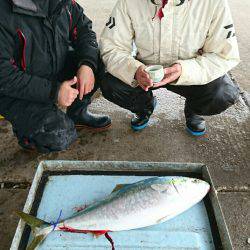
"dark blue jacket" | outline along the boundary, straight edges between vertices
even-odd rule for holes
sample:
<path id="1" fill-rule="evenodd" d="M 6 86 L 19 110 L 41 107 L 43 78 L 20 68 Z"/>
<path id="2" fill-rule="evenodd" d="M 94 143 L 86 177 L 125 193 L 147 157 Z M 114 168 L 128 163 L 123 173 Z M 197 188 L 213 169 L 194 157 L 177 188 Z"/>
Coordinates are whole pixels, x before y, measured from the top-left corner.
<path id="1" fill-rule="evenodd" d="M 59 76 L 64 66 L 69 46 L 72 46 L 76 52 L 79 66 L 84 64 L 90 66 L 93 70 L 97 70 L 97 65 L 99 52 L 95 33 L 92 29 L 92 22 L 84 15 L 83 10 L 75 1 L 67 0 L 0 0 L 0 96 L 6 96 L 19 99 L 29 100 L 33 102 L 55 102 L 57 98 L 58 89 L 60 85 Z"/>

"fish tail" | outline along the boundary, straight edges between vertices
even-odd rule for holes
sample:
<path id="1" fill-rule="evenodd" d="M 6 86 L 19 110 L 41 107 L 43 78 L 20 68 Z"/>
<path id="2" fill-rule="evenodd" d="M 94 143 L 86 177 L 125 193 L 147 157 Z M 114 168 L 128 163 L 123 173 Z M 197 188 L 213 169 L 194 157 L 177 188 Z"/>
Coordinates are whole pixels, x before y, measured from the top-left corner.
<path id="1" fill-rule="evenodd" d="M 52 230 L 45 230 L 43 229 L 51 227 L 51 224 L 35 217 L 30 215 L 23 212 L 16 212 L 18 216 L 30 226 L 32 230 L 34 237 L 34 238 L 27 248 L 27 250 L 34 250 L 47 236 Z"/>

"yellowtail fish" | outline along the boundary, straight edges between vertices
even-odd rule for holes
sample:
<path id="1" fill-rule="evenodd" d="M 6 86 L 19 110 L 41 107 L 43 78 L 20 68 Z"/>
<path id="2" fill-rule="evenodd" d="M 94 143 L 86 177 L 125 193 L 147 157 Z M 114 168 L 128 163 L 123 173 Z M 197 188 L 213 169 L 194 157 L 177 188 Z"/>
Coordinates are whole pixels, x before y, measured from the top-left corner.
<path id="1" fill-rule="evenodd" d="M 59 221 L 55 224 L 51 224 L 19 211 L 18 215 L 31 227 L 33 232 L 34 238 L 30 245 L 26 248 L 29 250 L 35 250 L 49 234 L 54 231 L 62 231 L 74 233 L 91 233 L 98 236 L 105 235 L 112 245 L 112 249 L 114 249 L 114 243 L 108 233 L 111 232 L 131 230 L 155 225 L 166 221 L 180 214 L 193 206 L 203 199 L 210 189 L 210 185 L 205 181 L 197 179 L 185 177 L 154 177 L 131 184 L 118 185 L 110 195 L 104 199 L 97 202 L 87 207 L 83 210 L 73 215 L 69 218 Z"/>

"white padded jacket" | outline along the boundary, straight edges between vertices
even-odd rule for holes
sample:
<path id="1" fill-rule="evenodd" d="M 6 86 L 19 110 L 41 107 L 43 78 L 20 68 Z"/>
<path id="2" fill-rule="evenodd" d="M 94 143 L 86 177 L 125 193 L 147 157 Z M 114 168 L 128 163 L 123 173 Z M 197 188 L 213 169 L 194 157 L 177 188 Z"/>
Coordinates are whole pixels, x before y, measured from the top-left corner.
<path id="1" fill-rule="evenodd" d="M 160 64 L 166 67 L 178 62 L 182 65 L 182 74 L 178 81 L 171 84 L 182 85 L 201 85 L 206 84 L 220 77 L 225 74 L 240 62 L 237 40 L 231 14 L 227 0 L 169 0 L 163 11 L 164 17 L 160 20 L 157 14 L 161 6 L 161 0 L 118 0 L 102 34 L 100 42 L 101 55 L 109 73 L 128 84 L 136 87 L 136 83 L 134 79 L 135 73 L 139 66 L 146 65 Z M 133 44 L 135 44 L 137 53 L 133 56 Z"/>

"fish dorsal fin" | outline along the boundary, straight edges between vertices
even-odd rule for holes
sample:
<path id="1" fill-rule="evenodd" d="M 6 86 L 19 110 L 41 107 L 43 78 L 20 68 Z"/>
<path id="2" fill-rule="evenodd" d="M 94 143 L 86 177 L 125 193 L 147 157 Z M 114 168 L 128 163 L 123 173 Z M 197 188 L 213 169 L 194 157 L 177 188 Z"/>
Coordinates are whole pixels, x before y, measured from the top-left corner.
<path id="1" fill-rule="evenodd" d="M 151 187 L 153 189 L 156 191 L 160 192 L 164 192 L 165 191 L 169 188 L 168 185 L 156 184 L 152 184 Z"/>
<path id="2" fill-rule="evenodd" d="M 111 193 L 113 193 L 120 190 L 125 187 L 131 185 L 129 184 L 117 184 L 114 189 L 113 189 Z"/>

